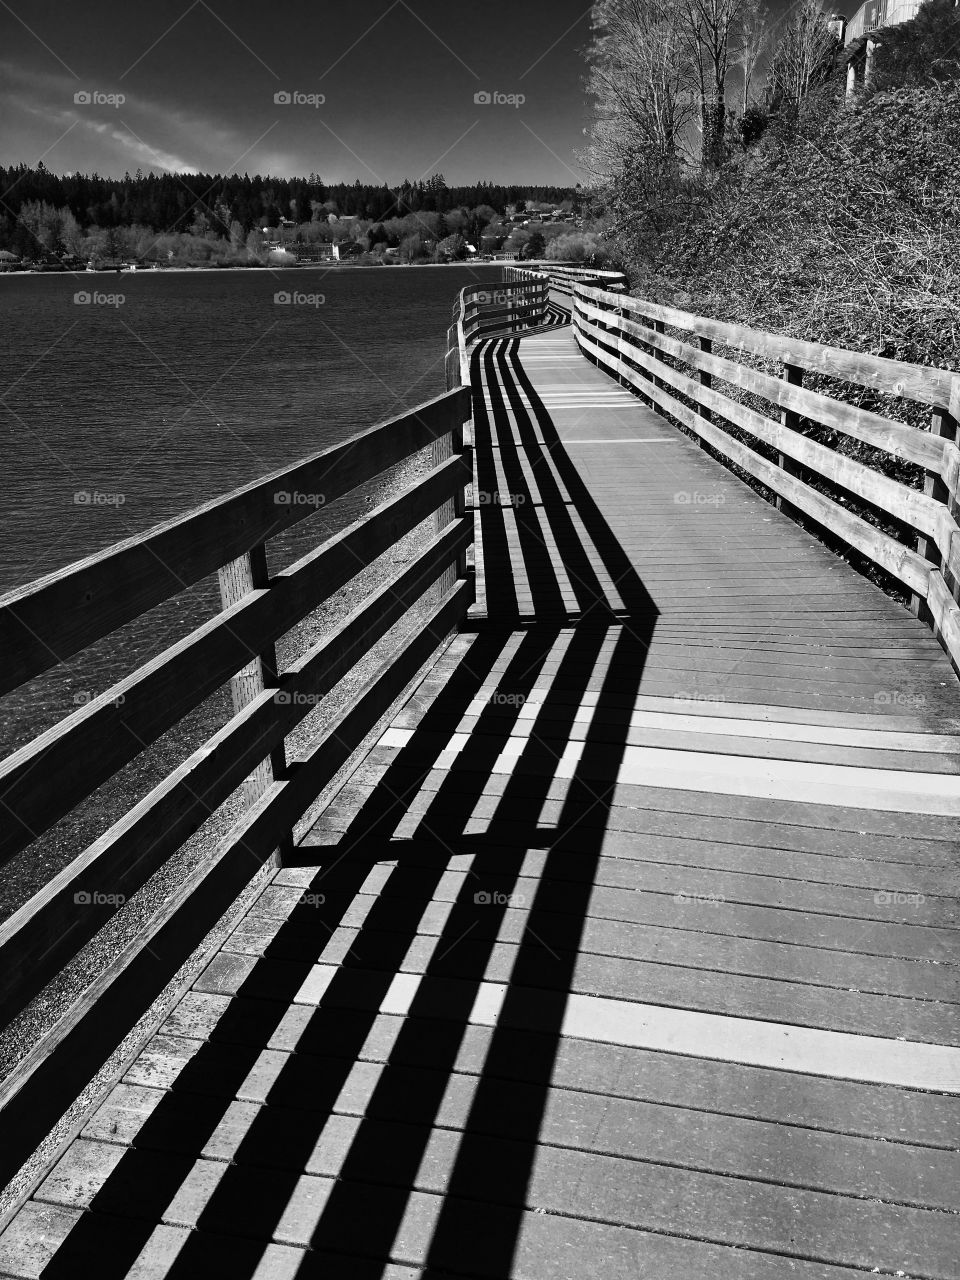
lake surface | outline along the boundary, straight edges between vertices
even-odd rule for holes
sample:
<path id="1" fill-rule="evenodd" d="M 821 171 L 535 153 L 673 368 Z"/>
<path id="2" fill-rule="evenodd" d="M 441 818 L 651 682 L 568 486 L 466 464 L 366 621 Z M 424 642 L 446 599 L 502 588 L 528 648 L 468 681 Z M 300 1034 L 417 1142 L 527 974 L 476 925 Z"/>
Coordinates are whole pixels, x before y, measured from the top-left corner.
<path id="1" fill-rule="evenodd" d="M 0 481 L 0 592 L 27 583 L 403 411 L 444 391 L 445 336 L 456 292 L 466 284 L 500 279 L 498 267 L 413 268 L 1 276 Z M 210 578 L 0 700 L 0 759 L 53 725 L 220 610 L 216 578 Z M 7 866 L 0 890 L 0 917 L 40 886 L 207 738 L 231 713 L 228 689 L 213 696 Z M 269 544 L 273 569 L 318 544 L 383 495 L 382 484 L 331 505 Z M 291 635 L 280 647 L 281 665 L 326 624 L 321 616 L 304 642 Z M 96 296 L 88 303 L 73 300 L 80 292 Z M 292 302 L 276 301 L 278 292 L 295 296 Z"/>
<path id="2" fill-rule="evenodd" d="M 0 278 L 0 317 L 3 357 L 0 374 L 0 449 L 3 457 L 0 592 L 29 581 L 328 445 L 444 391 L 444 339 L 456 291 L 480 279 L 500 278 L 498 267 L 373 269 L 296 269 L 291 271 L 91 273 L 80 275 L 8 275 Z M 73 302 L 77 292 L 124 301 Z M 307 300 L 284 304 L 273 301 L 280 291 Z"/>

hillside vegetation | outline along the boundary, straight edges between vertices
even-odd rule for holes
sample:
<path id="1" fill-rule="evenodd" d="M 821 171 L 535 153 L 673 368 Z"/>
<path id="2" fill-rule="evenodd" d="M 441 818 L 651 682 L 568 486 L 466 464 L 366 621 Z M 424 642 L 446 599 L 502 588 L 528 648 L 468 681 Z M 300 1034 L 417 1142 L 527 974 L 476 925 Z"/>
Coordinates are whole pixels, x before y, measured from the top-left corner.
<path id="1" fill-rule="evenodd" d="M 844 68 L 836 56 L 825 60 L 820 77 L 792 107 L 773 91 L 766 106 L 755 104 L 733 125 L 721 164 L 677 166 L 652 178 L 649 164 L 625 155 L 623 164 L 598 190 L 613 254 L 630 273 L 638 294 L 702 313 L 827 343 L 911 361 L 960 369 L 960 11 L 950 0 L 932 0 L 915 21 L 883 32 L 873 86 L 844 99 Z"/>
<path id="2" fill-rule="evenodd" d="M 738 113 L 727 109 L 722 130 L 708 103 L 703 112 L 704 129 L 691 129 L 691 114 L 670 116 L 690 72 L 681 55 L 672 67 L 666 55 L 686 15 L 700 13 L 700 0 L 604 0 L 594 10 L 605 21 L 591 50 L 598 113 L 591 151 L 597 173 L 595 196 L 613 263 L 628 271 L 633 295 L 738 324 L 899 360 L 960 370 L 960 9 L 950 0 L 928 0 L 914 21 L 880 32 L 874 78 L 847 98 L 844 50 L 814 0 L 802 0 L 772 49 L 765 91 Z M 800 421 L 800 432 L 907 485 L 923 487 L 922 469 L 812 422 Z M 808 373 L 804 385 L 927 430 L 932 418 L 927 407 Z M 841 497 L 814 473 L 802 471 L 806 481 L 911 547 L 916 535 L 851 494 Z M 770 417 L 770 405 L 730 384 L 722 393 Z M 903 590 L 874 567 L 850 555 L 858 567 L 899 597 Z M 733 356 L 779 377 L 779 365 L 716 347 L 715 354 Z M 748 24 L 758 19 L 742 0 L 715 0 Z M 773 460 L 773 450 L 726 423 L 729 433 Z M 659 78 L 638 94 L 636 71 L 646 64 Z M 710 150 L 690 151 L 691 136 L 707 137 L 706 125 L 715 129 Z M 636 43 L 630 44 L 623 15 L 629 14 Z M 744 473 L 742 478 L 769 497 L 763 486 Z M 660 41 L 655 59 L 647 45 Z"/>

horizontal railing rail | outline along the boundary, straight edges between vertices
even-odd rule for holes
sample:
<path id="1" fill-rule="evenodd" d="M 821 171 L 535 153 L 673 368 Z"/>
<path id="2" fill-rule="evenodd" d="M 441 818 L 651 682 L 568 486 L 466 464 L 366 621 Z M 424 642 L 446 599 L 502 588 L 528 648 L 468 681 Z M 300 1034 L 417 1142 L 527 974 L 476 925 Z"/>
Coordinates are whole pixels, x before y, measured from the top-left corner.
<path id="1" fill-rule="evenodd" d="M 578 284 L 593 285 L 609 291 L 618 292 L 627 290 L 628 283 L 626 275 L 619 271 L 585 267 L 575 267 L 559 263 L 537 262 L 530 265 L 529 272 L 546 277 L 554 290 L 572 297 L 574 287 Z M 512 279 L 511 273 L 517 268 L 505 268 L 507 279 Z"/>
<path id="2" fill-rule="evenodd" d="M 474 530 L 463 500 L 473 469 L 462 431 L 470 411 L 469 390 L 460 388 L 180 517 L 0 598 L 0 634 L 6 647 L 3 687 L 8 691 L 105 636 L 214 571 L 219 573 L 222 611 L 0 763 L 0 864 L 25 848 L 219 688 L 231 683 L 234 714 L 218 731 L 0 926 L 0 1019 L 7 1021 L 31 1001 L 239 787 L 248 808 L 220 843 L 0 1086 L 0 1182 L 13 1174 L 142 1016 L 272 853 L 289 844 L 296 824 L 425 662 L 464 617 L 474 597 L 465 561 Z M 267 573 L 266 542 L 299 521 L 427 448 L 432 451 L 429 472 L 274 576 Z M 275 643 L 403 537 L 423 526 L 415 555 L 284 671 L 277 671 Z M 349 709 L 323 728 L 306 756 L 287 765 L 283 740 L 413 607 L 418 624 L 351 699 Z"/>
<path id="3" fill-rule="evenodd" d="M 956 523 L 960 451 L 957 440 L 960 411 L 960 373 L 840 349 L 715 320 L 582 284 L 575 286 L 574 332 L 583 353 L 768 489 L 783 510 L 804 515 L 905 585 L 912 594 L 914 610 L 927 621 L 956 665 L 960 666 L 960 613 L 956 600 L 960 578 L 960 529 Z M 931 408 L 932 416 L 929 432 L 803 385 L 805 373 L 835 380 Z M 921 491 L 809 437 L 809 429 L 827 428 L 923 469 L 925 482 Z M 908 546 L 846 506 L 854 498 L 916 534 L 916 547 Z M 746 392 L 760 408 L 754 408 L 734 396 Z M 756 366 L 774 364 L 776 375 Z"/>

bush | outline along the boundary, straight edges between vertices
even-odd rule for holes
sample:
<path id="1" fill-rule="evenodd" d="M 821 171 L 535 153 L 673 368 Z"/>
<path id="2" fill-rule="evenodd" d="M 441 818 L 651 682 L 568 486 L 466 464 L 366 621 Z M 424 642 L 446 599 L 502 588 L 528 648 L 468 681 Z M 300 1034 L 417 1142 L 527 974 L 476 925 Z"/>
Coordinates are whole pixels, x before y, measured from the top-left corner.
<path id="1" fill-rule="evenodd" d="M 850 108 L 836 89 L 825 90 L 809 103 L 794 128 L 773 125 L 758 145 L 729 164 L 715 185 L 676 210 L 673 226 L 654 241 L 636 239 L 622 246 L 644 288 L 664 301 L 686 295 L 691 309 L 817 341 L 911 361 L 957 367 L 960 354 L 960 112 L 960 86 L 955 83 L 896 89 L 867 96 Z"/>
<path id="2" fill-rule="evenodd" d="M 600 266 L 608 259 L 609 253 L 595 232 L 568 232 L 558 236 L 550 243 L 549 250 L 551 258 L 561 261 L 582 262 L 594 266 Z"/>

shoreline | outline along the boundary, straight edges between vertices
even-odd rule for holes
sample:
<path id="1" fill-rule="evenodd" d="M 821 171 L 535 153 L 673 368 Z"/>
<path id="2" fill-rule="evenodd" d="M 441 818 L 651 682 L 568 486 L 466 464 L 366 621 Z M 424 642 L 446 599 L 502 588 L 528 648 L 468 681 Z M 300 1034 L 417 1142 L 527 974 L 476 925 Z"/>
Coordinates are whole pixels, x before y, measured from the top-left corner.
<path id="1" fill-rule="evenodd" d="M 299 263 L 291 265 L 269 265 L 216 267 L 202 266 L 175 266 L 119 271 L 115 269 L 47 271 L 32 269 L 0 271 L 0 279 L 7 277 L 19 277 L 31 275 L 81 278 L 89 275 L 104 276 L 146 276 L 153 277 L 170 274 L 195 273 L 217 274 L 261 271 L 273 274 L 291 271 L 314 270 L 374 270 L 467 268 L 475 266 L 498 267 L 523 265 L 514 260 L 483 261 L 479 262 L 471 259 L 460 262 L 442 263 L 367 263 L 363 264 L 327 263 Z"/>

